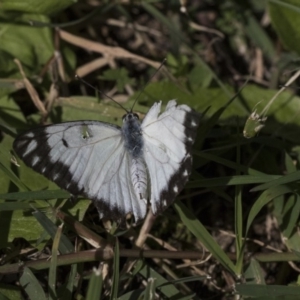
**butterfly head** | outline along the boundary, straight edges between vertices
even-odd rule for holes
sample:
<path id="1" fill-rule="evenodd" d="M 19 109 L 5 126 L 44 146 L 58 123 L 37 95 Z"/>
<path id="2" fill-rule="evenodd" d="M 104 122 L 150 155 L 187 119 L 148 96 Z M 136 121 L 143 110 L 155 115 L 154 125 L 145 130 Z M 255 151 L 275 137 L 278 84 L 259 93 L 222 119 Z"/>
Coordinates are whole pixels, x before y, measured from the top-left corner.
<path id="1" fill-rule="evenodd" d="M 136 113 L 130 112 L 126 114 L 122 117 L 123 123 L 125 123 L 134 121 L 138 121 L 139 119 L 139 117 Z"/>

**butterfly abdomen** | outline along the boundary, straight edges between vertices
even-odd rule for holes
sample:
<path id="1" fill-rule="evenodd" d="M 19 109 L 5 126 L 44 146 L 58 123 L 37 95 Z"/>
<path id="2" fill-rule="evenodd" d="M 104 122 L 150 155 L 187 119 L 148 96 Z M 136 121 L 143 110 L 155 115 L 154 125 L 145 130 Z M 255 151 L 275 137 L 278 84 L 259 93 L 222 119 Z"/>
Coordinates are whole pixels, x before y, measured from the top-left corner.
<path id="1" fill-rule="evenodd" d="M 131 176 L 133 187 L 137 196 L 139 200 L 145 200 L 146 202 L 147 194 L 147 173 L 144 160 L 143 158 L 135 159 L 137 158 L 132 158 L 131 163 Z"/>

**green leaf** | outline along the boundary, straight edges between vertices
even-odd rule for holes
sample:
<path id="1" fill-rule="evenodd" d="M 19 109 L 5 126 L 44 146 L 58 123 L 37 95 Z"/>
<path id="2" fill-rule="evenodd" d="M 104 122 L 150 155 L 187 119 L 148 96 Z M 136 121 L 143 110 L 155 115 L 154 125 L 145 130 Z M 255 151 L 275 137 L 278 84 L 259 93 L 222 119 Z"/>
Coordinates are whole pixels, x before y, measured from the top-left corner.
<path id="1" fill-rule="evenodd" d="M 244 274 L 245 280 L 245 282 L 248 284 L 265 284 L 264 273 L 264 272 L 259 263 L 256 259 L 252 258 L 251 258 L 249 263 L 247 267 L 246 266 Z"/>
<path id="2" fill-rule="evenodd" d="M 0 237 L 0 246 L 4 247 L 10 242 L 17 237 L 21 237 L 27 240 L 28 242 L 33 243 L 38 239 L 42 232 L 42 228 L 37 221 L 31 214 L 29 215 L 20 210 L 16 210 L 12 212 L 4 211 L 0 212 L 0 227 L 2 230 Z"/>
<path id="3" fill-rule="evenodd" d="M 21 296 L 21 292 L 20 288 L 15 285 L 0 283 L 0 300 L 18 300 L 22 298 Z"/>
<path id="4" fill-rule="evenodd" d="M 271 19 L 272 24 L 277 32 L 281 40 L 285 46 L 287 48 L 300 54 L 300 47 L 299 43 L 295 43 L 295 40 L 300 40 L 300 17 L 299 19 L 300 11 L 300 5 L 299 1 L 295 0 L 283 0 L 285 1 L 277 0 L 269 0 L 268 2 L 269 8 L 269 12 Z"/>
<path id="5" fill-rule="evenodd" d="M 1 10 L 16 11 L 43 14 L 47 15 L 51 15 L 60 11 L 72 5 L 77 1 L 75 0 L 49 0 L 45 1 L 35 0 L 21 0 L 23 1 L 15 0 L 2 0 L 1 3 Z"/>
<path id="6" fill-rule="evenodd" d="M 64 121 L 87 120 L 93 120 L 107 122 L 119 125 L 123 124 L 122 123 L 122 118 L 124 114 L 124 110 L 117 106 L 113 103 L 111 101 L 106 103 L 102 101 L 95 97 L 77 96 L 73 96 L 68 98 L 60 98 L 60 104 L 63 108 L 61 112 L 59 109 L 60 119 L 57 119 L 53 111 L 52 119 L 53 123 L 56 123 Z M 137 111 L 140 111 L 139 108 L 142 107 L 142 112 L 147 112 L 147 107 L 138 106 Z"/>
<path id="7" fill-rule="evenodd" d="M 126 84 L 130 84 L 131 85 L 135 84 L 135 79 L 131 79 L 128 75 L 128 73 L 127 69 L 123 68 L 119 68 L 121 69 L 110 69 L 105 71 L 102 76 L 100 76 L 101 79 L 111 81 L 116 81 L 117 85 L 117 88 L 118 92 L 123 92 Z"/>
<path id="8" fill-rule="evenodd" d="M 203 87 L 208 88 L 211 83 L 213 79 L 213 75 L 207 72 L 207 69 L 202 66 L 199 66 L 197 65 L 187 74 L 188 82 L 193 92 L 194 91 L 200 86 L 201 87 Z"/>
<path id="9" fill-rule="evenodd" d="M 48 300 L 46 299 L 48 299 L 45 294 L 41 285 L 38 280 L 34 275 L 32 271 L 29 268 L 25 267 L 22 275 L 20 278 L 20 283 L 23 288 L 30 299 Z"/>
<path id="10" fill-rule="evenodd" d="M 18 58 L 24 66 L 24 70 L 27 75 L 29 69 L 34 72 L 39 72 L 54 53 L 54 49 L 52 35 L 50 29 L 46 27 L 42 28 L 21 25 L 9 23 L 0 23 L 1 30 L 0 35 L 1 42 L 0 45 L 0 49 L 15 58 Z M 27 22 L 30 20 L 34 19 L 41 22 L 47 22 L 50 20 L 42 15 L 27 15 L 25 14 L 17 21 L 22 22 Z M 18 68 L 15 65 L 15 72 L 20 77 Z M 1 2 L 1 7 L 2 9 L 3 2 Z M 23 1 L 17 1 L 23 4 Z M 11 0 L 5 2 L 10 2 Z"/>

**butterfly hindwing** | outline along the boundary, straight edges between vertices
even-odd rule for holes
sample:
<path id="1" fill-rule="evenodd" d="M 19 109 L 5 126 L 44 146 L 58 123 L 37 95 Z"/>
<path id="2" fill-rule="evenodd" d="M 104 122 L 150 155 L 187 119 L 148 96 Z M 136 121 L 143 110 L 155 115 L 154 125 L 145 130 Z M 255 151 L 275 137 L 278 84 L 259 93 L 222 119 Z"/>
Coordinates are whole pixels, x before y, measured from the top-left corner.
<path id="1" fill-rule="evenodd" d="M 192 164 L 191 148 L 195 140 L 197 130 L 199 123 L 199 115 L 189 107 L 185 105 L 177 105 L 175 100 L 170 100 L 164 112 L 159 115 L 161 107 L 161 102 L 154 104 L 145 117 L 142 123 L 143 136 L 144 140 L 144 157 L 147 167 L 150 179 L 151 191 L 150 201 L 152 210 L 154 214 L 160 213 L 169 205 L 173 202 L 176 196 L 183 188 L 191 172 Z"/>
<path id="2" fill-rule="evenodd" d="M 83 195 L 92 200 L 99 211 L 100 218 L 106 217 L 117 220 L 122 219 L 130 212 L 134 213 L 136 219 L 142 219 L 146 212 L 146 203 L 137 198 L 133 190 L 130 175 L 130 158 L 124 147 L 121 131 L 119 127 L 105 123 L 94 121 L 79 121 L 64 123 L 37 128 L 22 134 L 14 141 L 13 148 L 18 155 L 27 165 L 56 183 L 57 185 L 75 195 Z"/>
<path id="3" fill-rule="evenodd" d="M 117 165 L 113 166 L 114 171 L 113 177 L 109 180 L 105 180 L 99 188 L 98 193 L 102 197 L 97 199 L 94 203 L 98 210 L 100 219 L 107 218 L 117 220 L 124 220 L 128 213 L 133 213 L 136 222 L 137 222 L 145 217 L 147 207 L 147 203 L 145 199 L 142 200 L 137 197 L 134 190 L 130 173 L 131 159 L 128 153 L 124 149 L 121 158 Z M 109 202 L 105 200 L 109 198 Z"/>

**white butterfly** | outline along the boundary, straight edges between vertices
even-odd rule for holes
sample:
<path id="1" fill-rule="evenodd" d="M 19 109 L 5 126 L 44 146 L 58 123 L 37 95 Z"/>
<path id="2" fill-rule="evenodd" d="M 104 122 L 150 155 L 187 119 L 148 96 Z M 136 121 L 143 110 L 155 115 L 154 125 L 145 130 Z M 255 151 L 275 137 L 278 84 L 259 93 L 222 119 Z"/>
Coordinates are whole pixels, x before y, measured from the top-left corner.
<path id="1" fill-rule="evenodd" d="M 194 142 L 199 122 L 199 115 L 186 105 L 177 105 L 175 100 L 170 100 L 164 112 L 160 114 L 161 106 L 161 101 L 152 105 L 141 124 L 137 114 L 129 112 L 123 117 L 123 124 L 121 128 L 111 124 L 95 121 L 75 121 L 41 127 L 25 132 L 16 138 L 13 145 L 15 151 L 25 164 L 42 174 L 73 195 L 82 195 L 92 200 L 97 208 L 101 218 L 106 218 L 118 221 L 124 220 L 127 214 L 132 213 L 136 222 L 144 218 L 146 214 L 148 199 L 154 214 L 160 213 L 172 203 L 178 193 L 182 190 L 190 175 L 192 164 L 191 148 Z"/>

